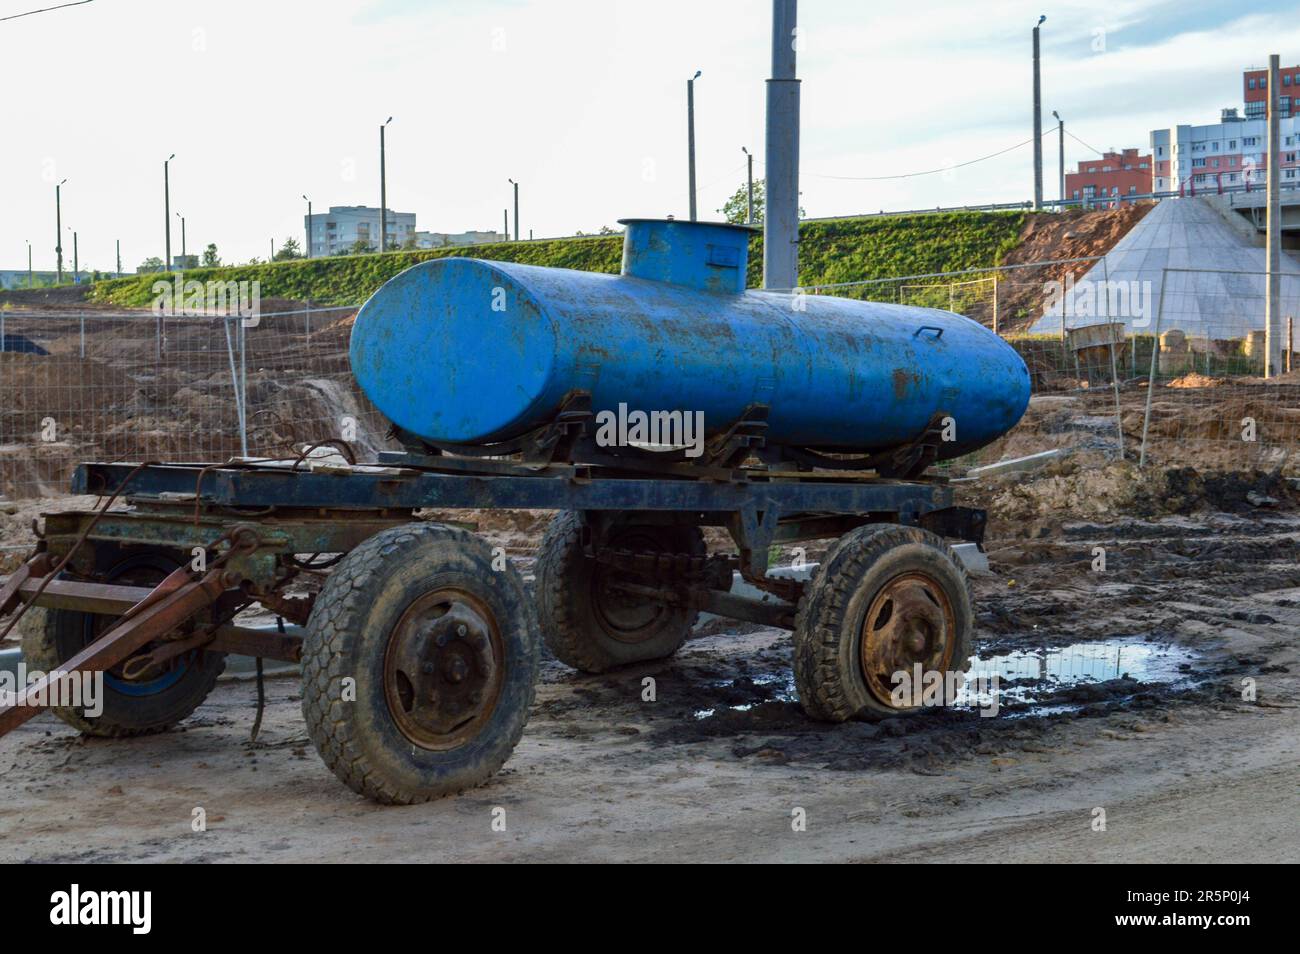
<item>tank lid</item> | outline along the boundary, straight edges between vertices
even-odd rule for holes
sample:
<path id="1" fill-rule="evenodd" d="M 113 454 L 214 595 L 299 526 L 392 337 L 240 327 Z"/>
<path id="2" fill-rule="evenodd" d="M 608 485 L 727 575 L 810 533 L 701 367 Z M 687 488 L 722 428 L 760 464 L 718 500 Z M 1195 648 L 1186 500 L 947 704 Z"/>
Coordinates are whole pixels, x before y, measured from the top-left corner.
<path id="1" fill-rule="evenodd" d="M 670 219 L 625 218 L 617 221 L 626 227 L 621 271 L 624 275 L 721 293 L 738 294 L 745 291 L 750 233 L 757 231 L 754 227 L 722 222 L 705 222 Z"/>

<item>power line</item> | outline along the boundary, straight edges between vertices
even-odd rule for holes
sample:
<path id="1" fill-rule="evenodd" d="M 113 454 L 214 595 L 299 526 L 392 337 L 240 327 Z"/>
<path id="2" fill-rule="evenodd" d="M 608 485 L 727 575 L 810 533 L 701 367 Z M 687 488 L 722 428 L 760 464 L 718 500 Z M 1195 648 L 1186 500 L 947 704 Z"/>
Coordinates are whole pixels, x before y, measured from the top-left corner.
<path id="1" fill-rule="evenodd" d="M 801 178 L 805 175 L 812 178 L 817 178 L 847 181 L 878 181 L 904 179 L 941 173 L 971 165 L 991 159 L 1023 147 L 1035 141 L 1033 136 L 1028 139 L 988 155 L 956 164 L 929 170 L 909 173 L 879 176 L 842 176 L 808 173 L 801 173 Z M 1049 134 L 1050 130 L 1043 133 L 1044 137 Z"/>
<path id="2" fill-rule="evenodd" d="M 0 17 L 0 22 L 21 18 L 41 13 L 50 12 L 74 6 L 83 5 L 93 0 L 74 0 L 74 2 L 70 2 L 58 5 L 53 7 L 34 10 L 23 13 Z"/>
<path id="3" fill-rule="evenodd" d="M 1068 130 L 1066 130 L 1066 134 L 1087 148 L 1091 151 L 1096 153 L 1102 157 L 1106 154 L 1085 142 Z"/>

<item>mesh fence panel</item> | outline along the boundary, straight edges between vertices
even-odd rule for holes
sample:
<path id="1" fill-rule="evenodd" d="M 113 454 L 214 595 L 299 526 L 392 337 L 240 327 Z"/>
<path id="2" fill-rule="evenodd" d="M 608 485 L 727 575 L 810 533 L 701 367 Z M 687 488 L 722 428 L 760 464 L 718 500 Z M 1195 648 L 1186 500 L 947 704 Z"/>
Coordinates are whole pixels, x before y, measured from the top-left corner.
<path id="1" fill-rule="evenodd" d="M 317 309 L 260 316 L 256 323 L 235 317 L 87 314 L 4 314 L 0 321 L 0 493 L 15 499 L 65 492 L 72 468 L 82 460 L 214 461 L 240 455 L 285 456 L 296 443 L 351 436 L 361 454 L 372 455 L 383 446 L 386 426 L 355 387 L 347 363 L 347 343 L 353 309 Z"/>

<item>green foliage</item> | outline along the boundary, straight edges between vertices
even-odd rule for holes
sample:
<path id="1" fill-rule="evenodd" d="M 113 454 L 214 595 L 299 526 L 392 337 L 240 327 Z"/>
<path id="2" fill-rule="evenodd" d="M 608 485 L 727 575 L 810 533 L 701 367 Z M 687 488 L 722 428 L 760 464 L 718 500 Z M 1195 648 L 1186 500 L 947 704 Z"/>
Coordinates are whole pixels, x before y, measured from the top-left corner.
<path id="1" fill-rule="evenodd" d="M 993 266 L 1016 244 L 1028 213 L 1018 212 L 973 212 L 878 217 L 802 223 L 800 234 L 800 280 L 808 286 Z M 622 235 L 583 238 L 492 243 L 485 245 L 296 260 L 186 271 L 186 280 L 260 281 L 260 296 L 343 305 L 359 304 L 391 277 L 420 262 L 447 257 L 467 257 L 616 274 L 621 266 Z M 127 307 L 147 307 L 153 300 L 151 289 L 158 276 L 149 274 L 95 283 L 90 299 Z M 756 233 L 750 243 L 748 285 L 760 287 L 762 270 L 762 234 Z"/>
<path id="2" fill-rule="evenodd" d="M 303 258 L 303 254 L 299 243 L 296 238 L 288 237 L 284 241 L 280 248 L 275 252 L 274 259 L 277 261 L 289 261 Z"/>
<path id="3" fill-rule="evenodd" d="M 222 264 L 215 243 L 210 243 L 203 252 L 201 264 L 205 267 L 218 267 Z"/>

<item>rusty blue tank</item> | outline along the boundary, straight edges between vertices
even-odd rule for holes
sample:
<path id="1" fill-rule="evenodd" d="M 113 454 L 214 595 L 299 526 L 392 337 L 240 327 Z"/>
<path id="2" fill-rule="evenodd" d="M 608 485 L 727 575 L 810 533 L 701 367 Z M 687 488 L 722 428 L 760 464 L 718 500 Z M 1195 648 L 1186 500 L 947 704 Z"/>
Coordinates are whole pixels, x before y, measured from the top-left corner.
<path id="1" fill-rule="evenodd" d="M 937 413 L 953 418 L 952 440 L 942 445 L 940 458 L 956 457 L 991 442 L 1015 425 L 1027 406 L 1031 386 L 1025 363 L 1006 341 L 964 316 L 933 309 L 812 295 L 745 290 L 749 228 L 726 224 L 627 219 L 621 275 L 613 275 L 466 258 L 446 258 L 419 263 L 390 280 L 372 295 L 356 317 L 350 344 L 350 364 L 360 387 L 380 411 L 401 429 L 432 442 L 480 445 L 508 440 L 546 423 L 573 390 L 589 391 L 593 409 L 702 412 L 707 433 L 724 431 L 752 404 L 768 405 L 768 443 L 847 452 L 872 452 L 906 444 L 921 435 Z"/>

